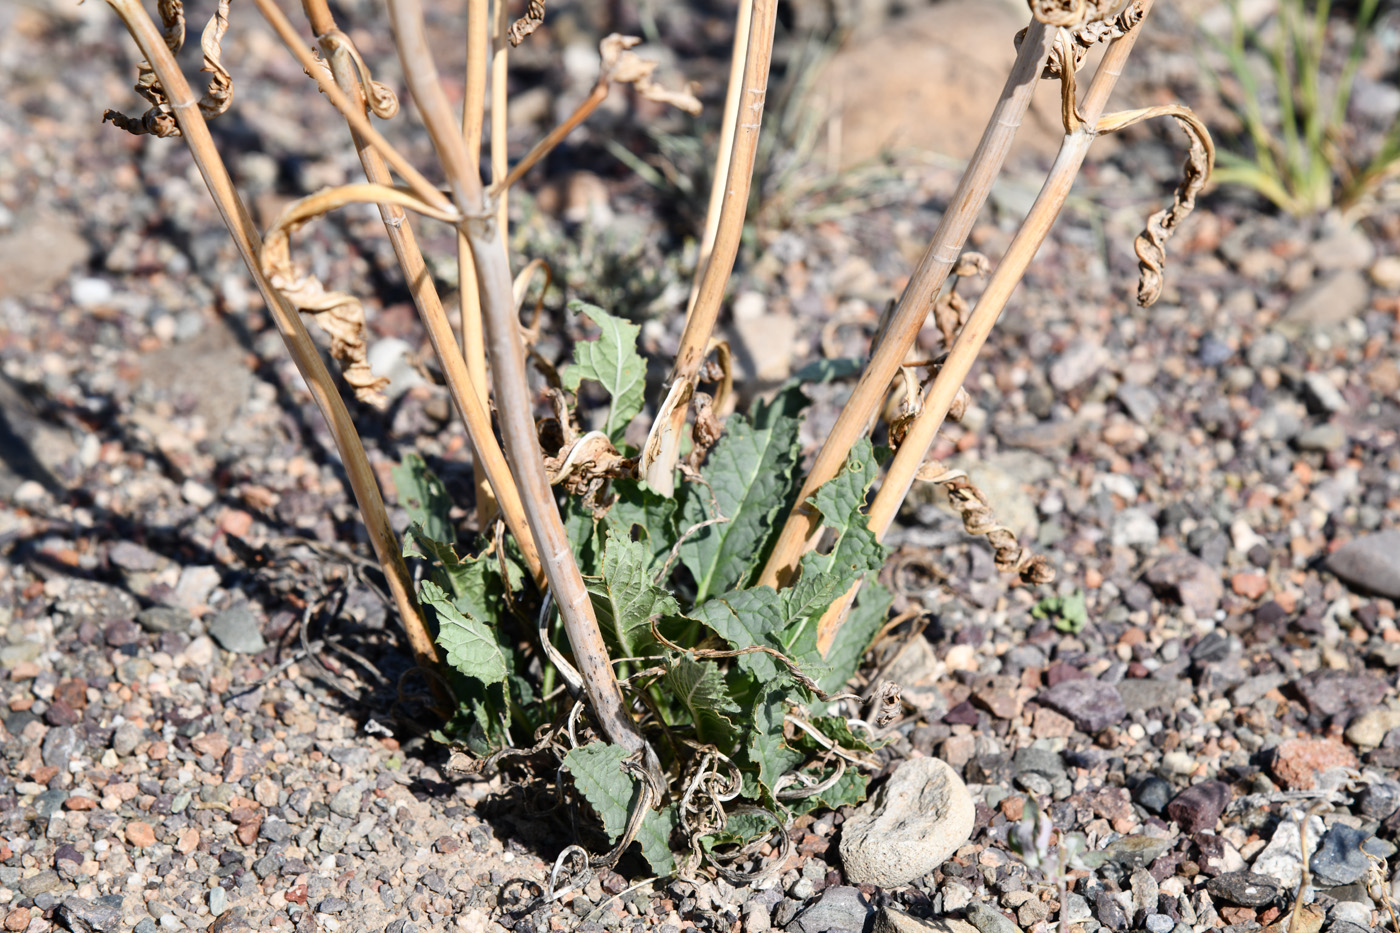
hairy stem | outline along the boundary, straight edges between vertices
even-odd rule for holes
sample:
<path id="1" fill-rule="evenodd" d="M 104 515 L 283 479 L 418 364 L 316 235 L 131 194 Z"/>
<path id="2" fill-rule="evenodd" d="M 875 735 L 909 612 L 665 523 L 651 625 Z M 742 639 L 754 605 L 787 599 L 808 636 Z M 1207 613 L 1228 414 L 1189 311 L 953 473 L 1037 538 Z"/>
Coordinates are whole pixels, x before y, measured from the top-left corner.
<path id="1" fill-rule="evenodd" d="M 759 579 L 759 583 L 776 586 L 788 583 L 817 526 L 819 514 L 807 501 L 816 489 L 839 472 L 855 442 L 863 435 L 912 344 L 961 249 L 1000 169 L 1025 113 L 1051 45 L 1054 32 L 1033 18 L 1000 98 L 953 199 L 891 317 L 883 338 L 874 349 L 853 393 L 827 436 Z"/>
<path id="2" fill-rule="evenodd" d="M 273 288 L 262 273 L 258 259 L 261 243 L 255 225 L 238 195 L 209 132 L 194 95 L 154 23 L 138 0 L 108 0 L 161 81 L 183 136 L 245 264 L 257 284 L 291 356 L 328 425 L 368 531 L 370 542 L 383 570 L 417 663 L 435 668 L 441 661 L 425 622 L 371 466 L 344 403 L 314 343 L 295 309 Z M 450 705 L 451 697 L 435 689 L 438 701 Z"/>
<path id="3" fill-rule="evenodd" d="M 1077 112 L 1082 121 L 1065 136 L 1051 170 L 1031 208 L 950 349 L 947 358 L 923 398 L 921 410 L 908 427 L 907 432 L 868 511 L 868 525 L 878 538 L 883 538 L 924 461 L 956 395 L 998 319 L 1057 219 L 1090 146 L 1098 134 L 1097 123 L 1143 25 L 1141 20 L 1129 33 L 1111 43 Z M 845 619 L 859 583 L 828 610 L 818 627 L 818 646 L 825 653 Z M 1143 0 L 1144 20 L 1153 0 Z"/>

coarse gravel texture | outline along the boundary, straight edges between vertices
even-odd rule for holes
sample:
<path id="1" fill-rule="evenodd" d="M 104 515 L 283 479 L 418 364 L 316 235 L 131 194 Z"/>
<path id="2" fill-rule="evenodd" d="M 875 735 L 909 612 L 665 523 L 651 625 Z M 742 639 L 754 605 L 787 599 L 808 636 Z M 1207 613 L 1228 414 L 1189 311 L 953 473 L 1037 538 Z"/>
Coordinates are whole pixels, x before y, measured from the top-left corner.
<path id="1" fill-rule="evenodd" d="M 178 140 L 135 139 L 98 124 L 103 107 L 136 108 L 130 43 L 106 6 L 36 2 L 0 6 L 0 13 L 0 535 L 0 923 L 6 931 L 232 931 L 858 930 L 892 907 L 982 933 L 1041 929 L 1186 931 L 1285 929 L 1309 858 L 1300 929 L 1355 933 L 1385 924 L 1400 824 L 1400 568 L 1400 206 L 1382 197 L 1358 223 L 1279 217 L 1239 193 L 1212 193 L 1171 244 L 1165 298 L 1149 311 L 1135 308 L 1133 235 L 1167 196 L 1181 160 L 1179 137 L 1138 128 L 1086 166 L 1074 196 L 967 382 L 973 404 L 962 424 L 946 426 L 934 454 L 973 476 L 1007 524 L 1052 560 L 1060 582 L 1041 592 L 998 576 L 986 544 L 968 537 L 934 489 L 917 488 L 889 539 L 899 548 L 885 573 L 909 619 L 874 654 L 867 675 L 903 684 L 908 705 L 884 757 L 939 756 L 967 782 L 977 807 L 972 839 L 939 868 L 899 889 L 847 884 L 838 855 L 844 812 L 804 818 L 791 829 L 795 855 L 761 886 L 646 878 L 634 859 L 547 904 L 537 900 L 570 824 L 503 780 L 464 779 L 415 722 L 417 681 L 375 571 L 335 450 Z M 765 164 L 763 209 L 723 323 L 752 394 L 816 357 L 863 354 L 883 304 L 903 286 L 958 178 L 946 161 L 904 154 L 834 179 L 811 170 L 786 175 L 781 151 Z M 692 124 L 616 100 L 534 174 L 514 206 L 516 253 L 549 256 L 570 297 L 588 298 L 639 318 L 658 382 L 677 340 L 708 168 L 678 141 Z M 410 449 L 426 455 L 461 503 L 471 496 L 464 441 L 417 324 L 376 216 L 366 208 L 306 228 L 295 249 L 328 282 L 366 297 L 371 332 L 402 391 L 385 414 L 354 407 L 380 480 Z M 234 111 L 212 124 L 257 218 L 265 225 L 291 198 L 359 174 L 339 121 L 247 8 L 238 10 L 225 52 L 238 80 Z M 519 52 L 516 152 L 592 84 L 586 39 L 604 27 L 598 3 L 563 7 Z M 1188 14 L 1163 1 L 1130 76 L 1131 105 L 1185 97 L 1211 120 L 1223 113 L 1201 87 Z M 662 36 L 680 36 L 662 74 L 697 77 L 717 120 L 729 11 L 674 5 L 657 13 Z M 1061 833 L 1083 833 L 1094 859 L 1068 870 L 1066 889 L 1013 854 L 1008 838 L 1030 794 Z M 999 185 L 969 244 L 997 259 L 1039 184 L 1025 159 Z M 1367 61 L 1357 99 L 1360 145 L 1400 108 L 1394 63 Z M 392 46 L 369 4 L 348 3 L 341 14 L 378 76 L 395 83 Z M 804 437 L 813 450 L 851 387 L 843 381 L 816 387 Z M 578 327 L 556 293 L 547 303 L 542 355 L 558 361 Z M 1031 610 L 1049 594 L 1084 591 L 1088 620 L 1079 632 Z M 455 12 L 430 10 L 445 75 L 460 73 Z M 420 165 L 430 164 L 426 138 L 409 114 L 388 125 Z M 658 172 L 650 183 L 626 171 L 607 141 L 645 153 Z M 428 250 L 450 257 L 451 233 L 427 228 Z M 1378 35 L 1394 47 L 1398 18 L 1389 12 Z M 861 42 L 902 26 L 864 22 Z M 919 352 L 941 349 L 931 324 Z"/>

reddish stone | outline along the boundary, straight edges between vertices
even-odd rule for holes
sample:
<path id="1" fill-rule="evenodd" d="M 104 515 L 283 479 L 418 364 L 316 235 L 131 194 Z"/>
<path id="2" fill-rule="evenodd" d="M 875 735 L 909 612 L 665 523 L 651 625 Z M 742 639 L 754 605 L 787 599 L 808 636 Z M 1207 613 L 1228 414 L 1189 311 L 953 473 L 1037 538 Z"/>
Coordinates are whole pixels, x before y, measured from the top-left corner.
<path id="1" fill-rule="evenodd" d="M 150 824 L 139 821 L 134 821 L 126 825 L 125 835 L 129 843 L 140 848 L 147 848 L 154 845 L 156 840 L 154 829 Z"/>
<path id="2" fill-rule="evenodd" d="M 1231 579 L 1231 587 L 1236 594 L 1251 600 L 1258 600 L 1268 591 L 1269 585 L 1267 577 L 1260 573 L 1241 572 L 1233 575 Z"/>
<path id="3" fill-rule="evenodd" d="M 67 798 L 64 803 L 65 809 L 76 811 L 84 811 L 93 809 L 99 805 L 97 801 L 90 797 L 79 795 L 74 795 Z"/>
<path id="4" fill-rule="evenodd" d="M 194 738 L 191 742 L 191 746 L 201 754 L 207 754 L 216 759 L 222 758 L 229 750 L 229 742 L 226 736 L 220 733 L 207 733 Z"/>
<path id="5" fill-rule="evenodd" d="M 1291 790 L 1309 790 L 1315 787 L 1315 774 L 1335 767 L 1356 768 L 1358 763 L 1355 755 L 1342 743 L 1334 739 L 1300 739 L 1286 741 L 1277 746 L 1271 768 L 1275 776 Z"/>

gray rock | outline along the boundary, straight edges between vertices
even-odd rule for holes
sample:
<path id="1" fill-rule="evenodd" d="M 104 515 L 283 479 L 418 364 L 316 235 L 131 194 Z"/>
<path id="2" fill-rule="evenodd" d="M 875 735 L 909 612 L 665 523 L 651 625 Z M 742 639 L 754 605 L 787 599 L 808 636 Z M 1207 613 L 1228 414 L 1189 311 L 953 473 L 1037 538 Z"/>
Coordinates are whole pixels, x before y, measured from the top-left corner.
<path id="1" fill-rule="evenodd" d="M 1080 339 L 1069 345 L 1051 365 L 1048 376 L 1051 384 L 1058 392 L 1067 392 L 1081 385 L 1097 374 L 1105 363 L 1107 355 L 1103 347 L 1097 342 L 1085 339 Z"/>
<path id="2" fill-rule="evenodd" d="M 977 929 L 981 933 L 1021 933 L 1020 928 L 1000 911 L 983 903 L 973 903 L 967 908 L 966 915 L 968 919 Z"/>
<path id="3" fill-rule="evenodd" d="M 1156 544 L 1161 536 L 1157 520 L 1145 509 L 1133 507 L 1125 509 L 1114 516 L 1110 535 L 1112 544 L 1116 547 L 1149 547 Z"/>
<path id="4" fill-rule="evenodd" d="M 1301 451 L 1328 452 L 1339 449 L 1347 442 L 1347 432 L 1341 425 L 1330 422 L 1305 430 L 1294 439 L 1295 444 Z"/>
<path id="5" fill-rule="evenodd" d="M 157 634 L 172 632 L 188 633 L 194 621 L 192 616 L 184 609 L 162 606 L 152 606 L 141 611 L 136 618 L 137 623 L 146 631 Z"/>
<path id="6" fill-rule="evenodd" d="M 227 908 L 227 892 L 222 886 L 217 886 L 209 890 L 208 901 L 210 913 L 215 916 L 221 915 Z"/>
<path id="7" fill-rule="evenodd" d="M 45 765 L 66 769 L 70 761 L 82 754 L 85 744 L 78 732 L 72 726 L 62 726 L 51 729 L 45 736 L 41 748 L 41 755 Z"/>
<path id="8" fill-rule="evenodd" d="M 1172 785 L 1165 780 L 1155 775 L 1149 775 L 1134 787 L 1132 794 L 1135 801 L 1153 814 L 1160 814 L 1168 804 L 1173 796 Z"/>
<path id="9" fill-rule="evenodd" d="M 1360 270 L 1370 266 L 1376 256 L 1376 247 L 1369 236 L 1354 226 L 1333 230 L 1314 242 L 1310 251 L 1311 257 L 1317 268 L 1324 271 L 1347 270 Z"/>
<path id="10" fill-rule="evenodd" d="M 1013 757 L 1013 767 L 1016 775 L 1037 774 L 1053 781 L 1056 778 L 1066 776 L 1067 770 L 1060 755 L 1056 752 L 1032 746 L 1017 749 Z"/>
<path id="11" fill-rule="evenodd" d="M 850 886 L 835 886 L 825 890 L 819 899 L 800 913 L 785 929 L 794 933 L 857 933 L 866 929 L 875 908 L 860 892 L 858 888 Z"/>
<path id="12" fill-rule="evenodd" d="M 1202 560 L 1189 554 L 1178 552 L 1157 559 L 1144 575 L 1144 579 L 1159 595 L 1174 598 L 1183 605 L 1194 610 L 1199 615 L 1209 615 L 1217 610 L 1224 595 L 1224 588 L 1218 572 Z"/>
<path id="13" fill-rule="evenodd" d="M 840 853 L 848 881 L 855 883 L 869 883 L 891 888 L 911 882 L 938 867 L 971 836 L 976 806 L 961 779 L 946 763 L 933 757 L 904 760 L 882 787 L 847 820 L 843 828 Z"/>
<path id="14" fill-rule="evenodd" d="M 66 592 L 55 602 L 54 611 L 67 619 L 70 624 L 77 625 L 87 622 L 100 625 L 119 619 L 131 620 L 135 618 L 140 608 L 136 598 L 125 590 L 95 581 L 83 579 L 72 579 L 67 582 Z"/>
<path id="15" fill-rule="evenodd" d="M 1296 888 L 1301 879 L 1303 860 L 1299 816 L 1292 815 L 1278 824 L 1269 843 L 1256 857 L 1251 867 L 1255 874 L 1266 876 L 1288 889 Z M 1310 851 L 1314 851 L 1324 830 L 1324 824 L 1319 816 L 1313 815 L 1308 821 L 1308 839 Z"/>
<path id="16" fill-rule="evenodd" d="M 1145 427 L 1151 424 L 1159 408 L 1159 401 L 1155 393 L 1147 387 L 1125 382 L 1117 391 L 1115 396 L 1130 416 Z"/>
<path id="17" fill-rule="evenodd" d="M 22 894 L 29 897 L 36 897 L 41 894 L 50 893 L 59 889 L 63 883 L 57 873 L 51 870 L 45 870 L 23 878 L 19 882 L 19 889 Z"/>
<path id="18" fill-rule="evenodd" d="M 1329 921 L 1334 925 L 1332 929 L 1336 929 L 1335 924 L 1344 923 L 1352 924 L 1363 929 L 1374 929 L 1373 918 L 1373 908 L 1369 905 L 1354 901 L 1347 901 L 1343 900 L 1334 904 L 1329 913 Z"/>
<path id="19" fill-rule="evenodd" d="M 1315 283 L 1293 298 L 1280 324 L 1295 333 L 1308 328 L 1325 328 L 1342 324 L 1361 313 L 1369 304 L 1370 288 L 1363 274 L 1356 270 L 1341 270 Z"/>
<path id="20" fill-rule="evenodd" d="M 1355 883 L 1364 877 L 1370 864 L 1367 854 L 1373 844 L 1379 842 L 1371 834 L 1339 822 L 1329 830 L 1313 855 L 1310 864 L 1315 883 L 1324 887 L 1333 887 Z M 1378 848 L 1373 854 L 1384 858 Z"/>
<path id="21" fill-rule="evenodd" d="M 1400 598 L 1400 531 L 1390 530 L 1354 539 L 1331 554 L 1326 561 L 1327 569 L 1355 588 L 1376 593 L 1394 599 Z"/>
<path id="22" fill-rule="evenodd" d="M 55 910 L 55 916 L 63 926 L 70 930 L 97 933 L 117 933 L 124 928 L 122 920 L 122 898 L 118 895 L 110 895 L 91 901 L 75 897 L 68 898 Z"/>
<path id="23" fill-rule="evenodd" d="M 1277 899 L 1281 890 L 1278 884 L 1269 877 L 1245 871 L 1224 873 L 1207 881 L 1207 890 L 1215 900 L 1243 907 L 1262 907 L 1271 903 Z"/>
<path id="24" fill-rule="evenodd" d="M 114 731 L 112 739 L 112 748 L 119 757 L 127 757 L 131 755 L 144 738 L 144 734 L 141 728 L 130 722 L 126 722 L 118 726 Z"/>
<path id="25" fill-rule="evenodd" d="M 333 813 L 348 818 L 354 818 L 359 815 L 361 808 L 362 791 L 354 785 L 347 785 L 334 794 L 329 803 L 329 807 Z"/>
<path id="26" fill-rule="evenodd" d="M 1177 700 L 1189 694 L 1189 685 L 1181 681 L 1150 678 L 1135 678 L 1122 680 L 1116 686 L 1126 711 L 1130 713 L 1160 708 L 1170 710 Z"/>
<path id="27" fill-rule="evenodd" d="M 1246 350 L 1246 358 L 1250 366 L 1256 369 L 1260 369 L 1266 366 L 1274 366 L 1284 361 L 1287 357 L 1289 346 L 1289 339 L 1281 333 L 1269 332 L 1250 343 Z"/>
<path id="28" fill-rule="evenodd" d="M 1037 696 L 1038 702 L 1070 718 L 1080 730 L 1089 733 L 1096 733 L 1124 718 L 1126 711 L 1122 698 L 1115 686 L 1096 680 L 1088 679 L 1064 680 Z"/>
<path id="29" fill-rule="evenodd" d="M 1147 915 L 1144 921 L 1145 928 L 1151 933 L 1170 933 L 1175 927 L 1175 923 L 1169 915 L 1158 913 L 1152 913 Z"/>
<path id="30" fill-rule="evenodd" d="M 208 624 L 209 635 L 226 650 L 236 653 L 247 654 L 255 654 L 265 649 L 267 645 L 262 635 L 257 617 L 246 604 L 240 604 L 215 614 Z"/>

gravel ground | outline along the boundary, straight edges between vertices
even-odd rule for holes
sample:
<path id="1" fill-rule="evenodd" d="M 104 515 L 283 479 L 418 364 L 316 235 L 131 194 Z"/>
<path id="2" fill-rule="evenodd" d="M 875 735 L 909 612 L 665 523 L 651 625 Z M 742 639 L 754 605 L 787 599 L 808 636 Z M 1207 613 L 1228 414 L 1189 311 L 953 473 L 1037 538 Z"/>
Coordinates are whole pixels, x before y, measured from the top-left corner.
<path id="1" fill-rule="evenodd" d="M 798 821 L 794 857 L 764 886 L 645 878 L 631 861 L 550 905 L 533 900 L 569 833 L 566 821 L 530 816 L 531 795 L 497 781 L 463 780 L 416 724 L 408 658 L 366 560 L 368 549 L 332 445 L 178 141 L 133 140 L 97 123 L 103 106 L 131 105 L 132 54 L 107 8 L 16 4 L 0 11 L 0 151 L 0 716 L 0 921 L 7 931 L 463 930 L 860 930 L 889 907 L 945 919 L 943 930 L 1042 930 L 1058 900 L 1071 930 L 1286 929 L 1357 933 L 1384 925 L 1400 826 L 1400 207 L 1380 203 L 1357 225 L 1280 218 L 1229 194 L 1210 195 L 1173 245 L 1166 297 L 1149 312 L 1133 308 L 1133 237 L 1175 179 L 1179 139 L 1143 130 L 1086 168 L 1075 197 L 968 383 L 974 407 L 940 439 L 937 456 L 970 472 L 1012 527 L 1058 567 L 1060 596 L 1083 591 L 1088 623 L 1072 634 L 1031 612 L 1047 594 L 1005 580 L 935 494 L 919 489 L 891 535 L 896 609 L 917 611 L 874 655 L 869 672 L 902 682 L 909 707 L 886 757 L 939 756 L 966 780 L 978 805 L 973 838 L 932 874 L 893 890 L 847 884 L 836 852 L 845 812 Z M 863 352 L 877 313 L 899 288 L 951 193 L 957 173 L 934 159 L 889 160 L 857 172 L 859 204 L 819 176 L 783 176 L 774 156 L 758 248 L 744 255 L 728 330 L 751 388 L 774 384 L 805 359 Z M 703 164 L 667 135 L 684 127 L 652 114 L 650 136 L 620 107 L 541 171 L 537 198 L 516 201 L 518 251 L 550 255 L 576 293 L 642 316 L 684 300 L 685 258 L 666 260 L 702 205 L 682 184 Z M 297 193 L 356 177 L 337 118 L 305 88 L 265 31 L 234 29 L 228 59 L 243 63 L 235 112 L 216 123 L 238 181 L 263 221 Z M 297 242 L 321 276 L 369 298 L 371 330 L 382 346 L 426 347 L 375 217 L 360 211 L 310 228 Z M 381 479 L 409 449 L 427 455 L 465 503 L 464 439 L 442 388 L 383 350 L 400 392 L 388 412 L 357 411 Z M 549 47 L 592 24 L 568 7 L 522 56 L 520 140 L 593 79 Z M 1007 838 L 1030 794 L 1060 831 L 1082 833 L 1103 864 L 1068 871 L 1068 891 L 1012 854 Z M 727 30 L 722 10 L 663 14 L 711 92 Z M 1013 170 L 970 244 L 995 258 L 1006 246 L 1038 180 Z M 1190 63 L 1179 15 L 1163 6 L 1163 40 L 1146 45 L 1143 70 L 1169 98 Z M 674 202 L 655 214 L 658 191 L 609 156 L 605 138 L 654 153 Z M 822 386 L 805 431 L 814 446 L 850 386 Z M 675 347 L 679 321 L 650 318 L 643 337 L 658 360 Z M 570 327 L 552 299 L 542 353 L 559 357 Z M 1312 871 L 1302 914 L 1290 921 L 1302 874 L 1304 821 Z M 389 43 L 366 33 L 356 38 L 378 72 Z M 1366 86 L 1381 109 L 1393 70 Z M 452 243 L 437 230 L 427 246 L 448 256 Z"/>

